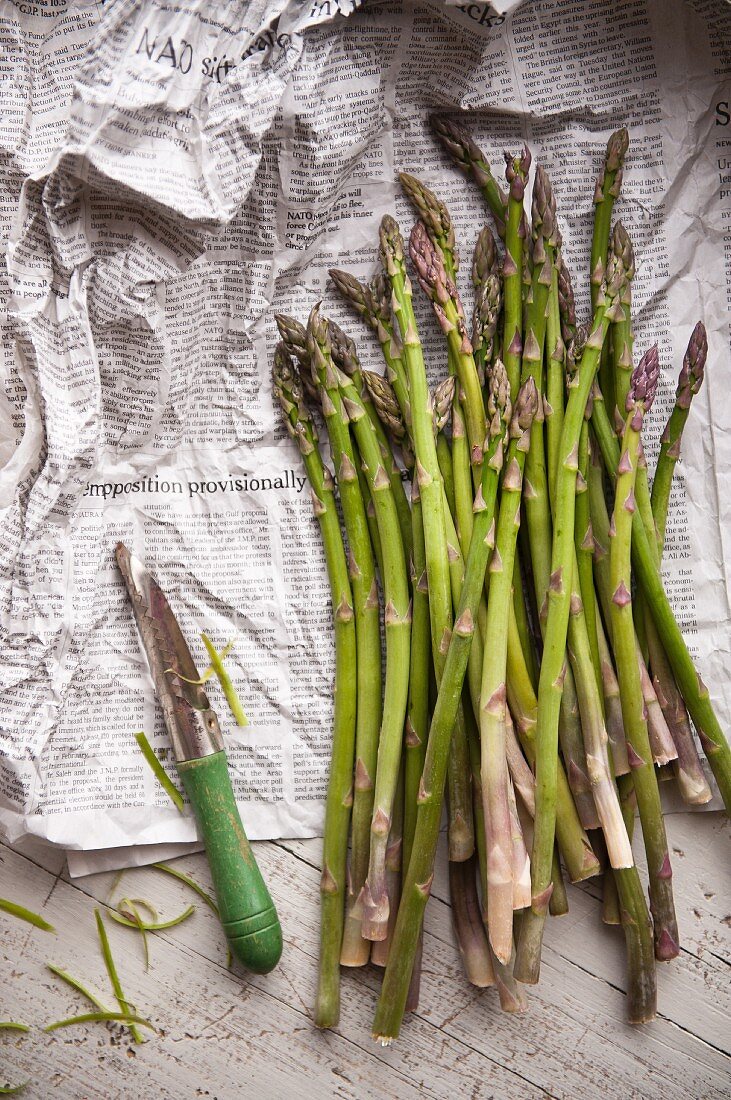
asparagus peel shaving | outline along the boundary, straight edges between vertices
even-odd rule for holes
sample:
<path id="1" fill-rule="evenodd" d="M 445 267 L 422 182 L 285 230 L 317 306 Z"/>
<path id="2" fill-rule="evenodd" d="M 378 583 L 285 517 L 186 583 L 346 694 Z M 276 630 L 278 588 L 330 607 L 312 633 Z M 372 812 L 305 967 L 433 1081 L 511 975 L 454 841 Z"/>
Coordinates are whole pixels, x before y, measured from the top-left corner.
<path id="1" fill-rule="evenodd" d="M 0 1021 L 0 1030 L 9 1030 L 26 1033 L 30 1031 L 28 1025 L 15 1021 Z M 0 1095 L 16 1095 L 25 1089 L 31 1081 L 28 1080 L 20 1084 L 12 1086 L 4 1086 L 0 1087 Z"/>
<path id="2" fill-rule="evenodd" d="M 53 964 L 47 963 L 47 968 L 55 975 L 86 998 L 98 1011 L 103 1012 L 110 1011 L 97 994 L 63 968 L 58 967 Z"/>
<path id="3" fill-rule="evenodd" d="M 45 1032 L 52 1032 L 64 1028 L 77 1025 L 98 1022 L 119 1022 L 129 1027 L 131 1031 L 137 1031 L 139 1027 L 145 1027 L 154 1031 L 154 1026 L 150 1021 L 131 1012 L 98 1011 L 79 1015 L 55 1021 L 44 1028 Z M 141 1036 L 136 1042 L 143 1042 Z"/>
<path id="4" fill-rule="evenodd" d="M 219 912 L 217 904 L 211 895 L 192 878 L 179 870 L 163 862 L 159 862 L 151 865 L 156 869 L 175 878 L 183 883 L 196 893 L 218 917 Z"/>
<path id="5" fill-rule="evenodd" d="M 331 592 L 335 640 L 335 704 L 333 722 L 333 744 L 326 802 L 323 848 L 323 869 L 320 882 L 321 906 L 320 957 L 315 1023 L 320 1027 L 334 1027 L 338 1023 L 340 1006 L 340 955 L 343 932 L 348 834 L 353 796 L 352 787 L 355 745 L 356 697 L 356 643 L 352 593 L 333 490 L 333 481 L 319 454 L 315 427 L 304 400 L 303 391 L 284 345 L 280 343 L 274 353 L 274 391 L 290 433 L 298 445 L 310 483 L 314 513 L 320 526 Z"/>
<path id="6" fill-rule="evenodd" d="M 165 771 L 146 736 L 144 731 L 136 731 L 133 735 L 144 758 L 150 767 L 156 779 L 176 807 L 179 813 L 184 813 L 184 801 L 182 795 Z"/>
<path id="7" fill-rule="evenodd" d="M 152 1028 L 148 1021 L 140 1020 L 136 1015 L 133 1007 L 125 998 L 111 950 L 106 930 L 101 912 L 95 908 L 95 918 L 102 954 L 109 978 L 120 1010 L 121 1018 L 126 1018 L 132 1038 L 136 1044 L 140 1044 L 144 1041 L 138 1025 Z M 110 1018 L 116 1014 L 103 1013 L 99 1014 L 91 1014 L 93 1018 L 106 1017 Z M 67 1021 L 62 1021 L 50 1026 L 54 1028 L 67 1025 Z M 73 1022 L 82 1022 L 80 1018 L 76 1017 Z"/>
<path id="8" fill-rule="evenodd" d="M 206 634 L 202 632 L 201 637 L 205 646 L 211 662 L 210 668 L 214 672 L 218 679 L 233 717 L 239 727 L 246 727 L 249 723 L 236 689 L 228 672 L 223 662 L 223 658 L 228 654 L 233 646 L 233 641 L 229 642 L 220 653 Z"/>
<path id="9" fill-rule="evenodd" d="M 22 906 L 7 899 L 0 898 L 0 912 L 5 912 L 41 930 L 54 933 L 55 935 L 56 930 L 54 926 L 49 923 L 38 914 Z"/>

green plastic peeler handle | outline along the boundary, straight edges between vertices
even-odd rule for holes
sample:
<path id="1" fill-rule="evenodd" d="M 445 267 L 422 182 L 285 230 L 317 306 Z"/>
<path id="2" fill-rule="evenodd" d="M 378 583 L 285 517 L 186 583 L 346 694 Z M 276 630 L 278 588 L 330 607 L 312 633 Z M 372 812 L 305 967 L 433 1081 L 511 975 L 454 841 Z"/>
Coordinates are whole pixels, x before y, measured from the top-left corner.
<path id="1" fill-rule="evenodd" d="M 276 910 L 262 876 L 245 833 L 233 794 L 225 751 L 176 763 L 185 790 L 193 806 L 201 830 L 218 902 L 221 922 L 233 954 L 249 971 L 262 974 L 269 973 L 277 964 L 282 954 L 282 933 Z"/>

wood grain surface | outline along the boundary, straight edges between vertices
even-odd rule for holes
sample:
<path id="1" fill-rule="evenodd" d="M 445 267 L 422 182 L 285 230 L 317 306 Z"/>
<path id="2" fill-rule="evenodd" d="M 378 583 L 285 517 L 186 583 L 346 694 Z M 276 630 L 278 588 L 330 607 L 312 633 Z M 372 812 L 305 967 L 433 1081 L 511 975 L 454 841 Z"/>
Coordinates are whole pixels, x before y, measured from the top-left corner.
<path id="1" fill-rule="evenodd" d="M 23 1097 L 146 1100 L 161 1098 L 388 1098 L 484 1098 L 530 1100 L 540 1097 L 664 1100 L 729 1098 L 731 1090 L 731 828 L 720 813 L 668 817 L 682 949 L 679 959 L 658 968 L 659 1016 L 653 1024 L 632 1029 L 624 1020 L 622 933 L 601 924 L 598 883 L 570 889 L 570 913 L 548 924 L 540 986 L 529 989 L 529 1011 L 518 1017 L 502 1014 L 493 989 L 477 990 L 466 983 L 451 932 L 444 850 L 427 912 L 421 1002 L 396 1044 L 384 1050 L 371 1040 L 370 1028 L 380 974 L 375 968 L 343 972 L 341 1024 L 336 1032 L 319 1033 L 310 1022 L 316 975 L 320 840 L 257 843 L 255 852 L 279 910 L 285 937 L 284 957 L 276 971 L 264 978 L 226 969 L 226 943 L 214 915 L 202 904 L 185 924 L 149 936 L 150 966 L 146 973 L 139 933 L 106 922 L 125 994 L 157 1028 L 144 1045 L 136 1046 L 119 1024 L 91 1024 L 49 1034 L 41 1029 L 52 1020 L 90 1010 L 83 999 L 46 969 L 50 961 L 94 987 L 114 1007 L 95 931 L 94 908 L 125 896 L 146 898 L 164 919 L 175 915 L 196 899 L 184 885 L 151 868 L 127 871 L 116 885 L 112 873 L 68 881 L 63 853 L 50 850 L 32 858 L 0 846 L 0 894 L 39 912 L 57 928 L 57 935 L 46 934 L 0 912 L 0 1017 L 30 1024 L 30 1034 L 0 1032 L 0 1084 L 30 1081 Z M 193 855 L 175 864 L 206 886 L 211 884 L 203 855 Z"/>

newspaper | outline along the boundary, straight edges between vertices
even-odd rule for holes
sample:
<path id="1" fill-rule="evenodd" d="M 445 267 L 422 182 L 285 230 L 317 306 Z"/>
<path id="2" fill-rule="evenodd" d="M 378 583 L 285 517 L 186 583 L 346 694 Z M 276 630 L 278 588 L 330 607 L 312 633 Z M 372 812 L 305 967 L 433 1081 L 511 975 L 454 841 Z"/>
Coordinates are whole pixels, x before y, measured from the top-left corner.
<path id="1" fill-rule="evenodd" d="M 567 259 L 585 293 L 594 181 L 609 132 L 627 124 L 632 141 L 617 211 L 633 235 L 638 261 L 633 291 L 638 348 L 659 341 L 664 374 L 649 433 L 655 439 L 669 408 L 683 350 L 696 319 L 704 319 L 711 340 L 707 381 L 694 405 L 673 494 L 665 575 L 676 610 L 726 728 L 730 726 L 729 616 L 731 404 L 724 395 L 729 357 L 731 278 L 731 11 L 721 0 L 615 3 L 610 0 L 443 4 L 435 1 L 350 4 L 327 0 L 231 3 L 220 0 L 40 0 L 16 4 L 2 3 L 2 230 L 5 249 L 0 470 L 0 830 L 10 842 L 32 835 L 83 853 L 92 850 L 195 842 L 195 822 L 170 806 L 136 749 L 132 733 L 143 728 L 163 760 L 168 742 L 111 550 L 120 538 L 154 567 L 201 665 L 207 664 L 200 630 L 221 646 L 236 637 L 228 663 L 251 722 L 244 730 L 223 723 L 235 789 L 250 837 L 312 836 L 321 828 L 329 749 L 333 654 L 324 560 L 301 464 L 272 406 L 270 372 L 275 310 L 305 318 L 315 299 L 357 338 L 364 364 L 379 370 L 378 350 L 336 299 L 326 275 L 334 263 L 365 278 L 374 271 L 378 219 L 394 210 L 406 230 L 413 217 L 394 180 L 399 168 L 417 172 L 450 206 L 463 254 L 461 290 L 471 302 L 467 258 L 487 214 L 479 196 L 448 162 L 426 124 L 431 110 L 461 114 L 495 165 L 525 141 L 550 173 L 557 194 Z M 416 302 L 434 378 L 445 370 L 442 342 L 424 303 Z"/>

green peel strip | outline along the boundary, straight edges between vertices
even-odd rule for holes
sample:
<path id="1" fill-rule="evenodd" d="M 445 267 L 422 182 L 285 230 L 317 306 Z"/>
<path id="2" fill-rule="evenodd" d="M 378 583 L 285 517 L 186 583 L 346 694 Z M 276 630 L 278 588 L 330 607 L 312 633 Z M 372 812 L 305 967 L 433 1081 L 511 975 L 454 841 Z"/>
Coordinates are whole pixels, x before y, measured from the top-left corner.
<path id="1" fill-rule="evenodd" d="M 107 1006 L 94 993 L 68 972 L 53 964 L 47 963 L 48 969 L 87 999 L 101 1012 L 108 1011 Z"/>
<path id="2" fill-rule="evenodd" d="M 177 879 L 182 882 L 199 895 L 214 913 L 218 916 L 219 912 L 217 904 L 208 892 L 193 879 L 184 873 L 169 865 L 161 862 L 151 865 L 155 868 Z"/>
<path id="3" fill-rule="evenodd" d="M 38 914 L 6 899 L 0 898 L 0 911 L 3 911 L 36 927 L 44 931 L 56 933 L 56 928 L 46 921 Z"/>
<path id="4" fill-rule="evenodd" d="M 28 1025 L 13 1021 L 0 1021 L 0 1030 L 12 1030 L 27 1033 L 30 1029 Z M 13 1086 L 0 1086 L 0 1095 L 12 1095 L 20 1093 L 31 1082 L 28 1080 L 20 1084 Z"/>
<path id="5" fill-rule="evenodd" d="M 129 912 L 125 912 L 122 910 L 109 912 L 109 916 L 117 923 L 127 927 L 136 928 L 144 932 L 155 931 L 161 931 L 178 925 L 191 916 L 195 911 L 195 906 L 190 905 L 183 913 L 169 920 L 157 922 L 145 922 L 136 917 L 131 917 Z"/>
<path id="6" fill-rule="evenodd" d="M 162 766 L 147 738 L 144 731 L 138 731 L 133 735 L 143 755 L 161 786 L 162 786 L 181 814 L 184 812 L 184 804 L 182 795 L 172 782 Z"/>
<path id="7" fill-rule="evenodd" d="M 106 930 L 101 913 L 98 909 L 95 909 L 95 918 L 103 957 L 113 990 L 121 1011 L 120 1017 L 125 1017 L 130 1020 L 129 1026 L 134 1043 L 143 1043 L 143 1038 L 136 1025 L 137 1020 L 133 1018 L 133 1009 L 129 1002 L 125 999 L 111 952 Z M 81 1022 L 81 1018 L 75 1018 L 74 1022 Z M 106 1014 L 109 1016 L 117 1014 Z"/>
<path id="8" fill-rule="evenodd" d="M 154 1030 L 154 1026 L 150 1021 L 138 1016 L 123 1012 L 110 1012 L 106 1011 L 84 1014 L 53 1022 L 44 1029 L 47 1033 L 73 1025 L 96 1022 L 119 1021 L 129 1026 L 131 1031 L 136 1031 L 136 1024 Z"/>
<path id="9" fill-rule="evenodd" d="M 219 681 L 232 714 L 238 726 L 243 727 L 248 726 L 248 721 L 235 688 L 228 673 L 223 664 L 223 659 L 233 646 L 233 640 L 219 653 L 206 634 L 202 632 L 201 636 L 211 661 L 211 666 Z"/>

